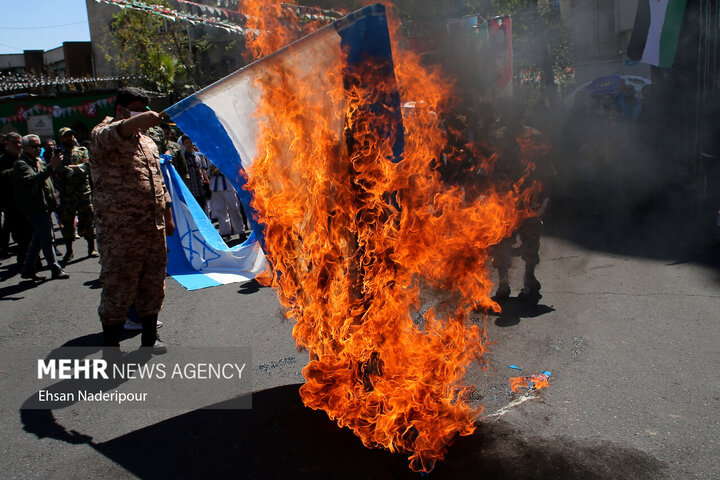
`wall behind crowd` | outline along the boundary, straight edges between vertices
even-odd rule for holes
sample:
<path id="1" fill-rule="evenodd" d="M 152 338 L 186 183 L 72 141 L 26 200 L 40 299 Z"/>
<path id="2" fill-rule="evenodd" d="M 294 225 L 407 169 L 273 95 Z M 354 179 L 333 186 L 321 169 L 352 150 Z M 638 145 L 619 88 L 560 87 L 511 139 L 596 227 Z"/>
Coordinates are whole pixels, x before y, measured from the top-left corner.
<path id="1" fill-rule="evenodd" d="M 76 131 L 78 141 L 88 140 L 91 129 L 106 116 L 114 115 L 113 109 L 114 101 L 114 91 L 104 92 L 58 97 L 25 96 L 20 98 L 13 98 L 0 102 L 0 133 L 6 133 L 14 131 L 22 135 L 30 133 L 36 133 L 43 139 L 57 136 L 57 132 L 60 128 L 69 126 Z"/>

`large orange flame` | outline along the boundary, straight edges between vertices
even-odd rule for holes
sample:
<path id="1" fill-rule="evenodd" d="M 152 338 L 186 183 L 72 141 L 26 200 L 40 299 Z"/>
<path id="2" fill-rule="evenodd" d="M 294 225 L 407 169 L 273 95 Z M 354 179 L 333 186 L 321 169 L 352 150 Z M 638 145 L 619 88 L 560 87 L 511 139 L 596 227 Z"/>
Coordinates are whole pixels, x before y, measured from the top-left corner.
<path id="1" fill-rule="evenodd" d="M 470 314 L 476 308 L 500 310 L 490 296 L 492 285 L 486 266 L 488 248 L 508 236 L 528 214 L 528 197 L 518 188 L 485 188 L 480 195 L 467 195 L 463 187 L 445 185 L 432 167 L 448 141 L 439 119 L 451 101 L 452 85 L 441 73 L 422 67 L 417 56 L 394 45 L 396 84 L 382 75 L 384 65 L 368 65 L 344 78 L 340 63 L 315 74 L 336 77 L 337 90 L 319 93 L 310 79 L 293 78 L 281 65 L 257 83 L 264 93 L 257 115 L 260 125 L 260 140 L 248 184 L 260 222 L 265 225 L 265 251 L 272 269 L 266 280 L 273 285 L 294 324 L 293 334 L 298 348 L 309 350 L 310 361 L 303 371 L 306 382 L 299 393 L 308 407 L 325 410 L 341 426 L 351 428 L 366 446 L 407 453 L 414 471 L 430 471 L 456 435 L 471 435 L 481 411 L 470 407 L 462 380 L 469 362 L 482 359 L 486 344 L 485 325 L 471 321 Z M 299 32 L 265 2 L 246 0 L 240 7 L 257 34 L 248 39 L 248 46 L 259 55 L 266 55 L 296 38 Z M 401 162 L 393 163 L 392 108 L 370 109 L 397 87 L 403 100 L 416 102 L 412 112 L 403 112 L 405 147 Z M 338 137 L 336 125 L 344 126 L 342 137 Z"/>

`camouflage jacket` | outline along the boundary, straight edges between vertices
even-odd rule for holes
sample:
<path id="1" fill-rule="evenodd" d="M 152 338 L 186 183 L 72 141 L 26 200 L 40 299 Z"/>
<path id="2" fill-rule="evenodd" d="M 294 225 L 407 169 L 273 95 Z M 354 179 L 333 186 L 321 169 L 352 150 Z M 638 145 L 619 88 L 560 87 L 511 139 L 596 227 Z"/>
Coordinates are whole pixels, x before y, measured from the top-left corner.
<path id="1" fill-rule="evenodd" d="M 175 142 L 168 142 L 168 153 L 172 155 L 172 163 L 175 168 L 180 176 L 187 185 L 189 181 L 189 174 L 187 164 L 185 160 L 184 151 L 182 147 Z"/>
<path id="2" fill-rule="evenodd" d="M 92 130 L 91 143 L 90 169 L 94 186 L 93 199 L 97 225 L 99 229 L 136 231 L 150 228 L 163 229 L 165 225 L 164 216 L 165 208 L 171 201 L 161 173 L 157 145 L 147 136 L 138 132 L 128 138 L 122 138 L 117 130 L 121 122 L 108 116 Z"/>
<path id="3" fill-rule="evenodd" d="M 163 155 L 167 149 L 167 142 L 163 130 L 159 126 L 155 126 L 148 129 L 144 134 L 151 139 L 156 144 L 158 151 Z"/>
<path id="4" fill-rule="evenodd" d="M 189 182 L 188 170 L 185 161 L 182 147 L 175 142 L 168 140 L 160 127 L 151 127 L 146 133 L 156 144 L 160 153 L 170 155 L 172 158 L 172 164 L 186 184 Z"/>
<path id="5" fill-rule="evenodd" d="M 91 193 L 89 169 L 88 165 L 89 157 L 89 152 L 85 147 L 75 146 L 70 149 L 63 147 L 63 160 L 54 179 L 55 186 L 59 191 L 61 199 L 65 198 L 85 196 L 89 196 Z"/>

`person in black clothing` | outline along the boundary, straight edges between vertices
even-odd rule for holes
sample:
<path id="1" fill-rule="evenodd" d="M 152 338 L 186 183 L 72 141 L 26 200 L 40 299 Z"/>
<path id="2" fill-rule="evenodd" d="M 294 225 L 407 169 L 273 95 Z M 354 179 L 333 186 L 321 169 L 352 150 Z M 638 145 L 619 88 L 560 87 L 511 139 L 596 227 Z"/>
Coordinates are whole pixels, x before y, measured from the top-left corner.
<path id="1" fill-rule="evenodd" d="M 21 153 L 21 136 L 13 132 L 6 135 L 5 151 L 0 157 L 0 205 L 4 213 L 4 220 L 0 234 L 0 257 L 8 257 L 10 238 L 11 234 L 17 245 L 16 253 L 18 267 L 23 265 L 32 234 L 32 228 L 17 208 L 13 191 L 13 166 Z"/>
<path id="2" fill-rule="evenodd" d="M 49 166 L 40 159 L 41 143 L 37 135 L 30 134 L 22 138 L 22 153 L 13 166 L 14 193 L 17 206 L 33 228 L 33 234 L 21 272 L 21 277 L 37 282 L 46 279 L 38 275 L 35 260 L 41 249 L 51 270 L 53 279 L 66 279 L 70 276 L 63 271 L 58 262 L 53 246 L 53 235 L 51 213 L 56 207 L 53 184 L 50 176 L 60 165 L 60 158 L 57 154 L 51 158 Z"/>

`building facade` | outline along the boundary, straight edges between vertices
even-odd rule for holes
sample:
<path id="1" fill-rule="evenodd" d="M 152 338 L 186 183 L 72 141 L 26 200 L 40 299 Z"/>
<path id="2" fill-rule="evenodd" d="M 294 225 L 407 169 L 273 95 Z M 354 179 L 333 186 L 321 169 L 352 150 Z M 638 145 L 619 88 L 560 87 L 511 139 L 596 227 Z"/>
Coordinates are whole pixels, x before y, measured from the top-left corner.
<path id="1" fill-rule="evenodd" d="M 195 69 L 203 73 L 202 78 L 191 78 L 196 87 L 202 87 L 244 66 L 244 40 L 239 34 L 199 23 L 193 24 L 178 20 L 187 30 L 190 64 L 199 68 Z M 121 11 L 117 6 L 101 3 L 94 0 L 86 0 L 86 4 L 92 47 L 92 59 L 97 76 L 109 76 L 121 74 L 110 59 L 118 54 L 110 27 L 114 15 Z M 218 0 L 198 0 L 194 2 L 180 2 L 169 0 L 169 6 L 178 11 L 185 11 L 189 8 L 199 8 L 205 5 L 236 11 L 238 2 Z"/>
<path id="2" fill-rule="evenodd" d="M 650 66 L 629 60 L 627 56 L 627 49 L 634 23 L 638 0 L 561 0 L 560 5 L 565 25 L 569 29 L 574 45 L 575 67 L 575 85 L 581 85 L 598 77 L 609 75 L 636 75 L 650 78 Z"/>
<path id="3" fill-rule="evenodd" d="M 81 77 L 94 75 L 91 42 L 64 42 L 61 46 L 47 51 L 39 50 L 26 50 L 21 54 L 8 54 L 0 55 L 0 73 L 7 75 L 29 74 L 36 75 L 48 75 L 64 77 Z"/>

